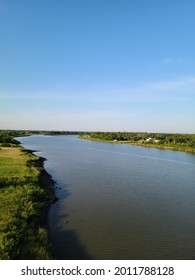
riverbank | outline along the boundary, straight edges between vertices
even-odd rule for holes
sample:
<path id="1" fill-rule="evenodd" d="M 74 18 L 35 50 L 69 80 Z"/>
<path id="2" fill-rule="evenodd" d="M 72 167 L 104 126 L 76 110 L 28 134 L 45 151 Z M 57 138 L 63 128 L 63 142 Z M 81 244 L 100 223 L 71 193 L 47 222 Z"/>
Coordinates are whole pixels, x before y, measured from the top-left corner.
<path id="1" fill-rule="evenodd" d="M 171 150 L 185 152 L 191 153 L 195 154 L 195 148 L 191 147 L 187 147 L 184 145 L 171 145 L 161 144 L 157 142 L 158 143 L 143 142 L 145 143 L 143 143 L 139 141 L 129 141 L 113 140 L 109 140 L 97 138 L 90 137 L 89 135 L 85 136 L 86 135 L 79 136 L 80 139 L 88 140 L 98 142 L 102 142 L 116 144 L 125 144 L 137 146 L 140 146 L 148 148 L 154 148 L 166 150 Z"/>
<path id="2" fill-rule="evenodd" d="M 56 202 L 55 189 L 55 184 L 51 177 L 44 168 L 44 158 L 38 157 L 32 154 L 32 151 L 18 147 L 1 147 L 0 152 L 0 228 L 0 259 L 8 260 L 23 259 L 51 259 L 52 255 L 51 248 L 48 241 L 48 231 L 47 222 L 48 212 L 52 203 Z"/>
<path id="3" fill-rule="evenodd" d="M 46 171 L 44 167 L 44 163 L 46 160 L 45 158 L 41 157 L 37 157 L 37 160 L 34 162 L 34 166 L 40 171 L 39 180 L 40 187 L 46 191 L 48 193 L 50 198 L 48 202 L 46 199 L 45 203 L 41 217 L 41 222 L 40 224 L 48 230 L 48 213 L 52 204 L 56 202 L 58 200 L 55 194 L 55 181 L 53 180 L 51 175 Z M 35 151 L 29 151 L 32 153 Z"/>

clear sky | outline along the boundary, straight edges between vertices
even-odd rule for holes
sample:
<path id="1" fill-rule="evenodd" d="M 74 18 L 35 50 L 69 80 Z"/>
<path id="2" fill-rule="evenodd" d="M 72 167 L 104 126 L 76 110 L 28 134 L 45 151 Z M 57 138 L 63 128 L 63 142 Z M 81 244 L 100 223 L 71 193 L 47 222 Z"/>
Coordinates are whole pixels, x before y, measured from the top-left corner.
<path id="1" fill-rule="evenodd" d="M 195 0 L 189 0 L 18 0 L 0 0 L 0 129 L 74 130 L 103 131 L 135 131 L 195 133 Z"/>

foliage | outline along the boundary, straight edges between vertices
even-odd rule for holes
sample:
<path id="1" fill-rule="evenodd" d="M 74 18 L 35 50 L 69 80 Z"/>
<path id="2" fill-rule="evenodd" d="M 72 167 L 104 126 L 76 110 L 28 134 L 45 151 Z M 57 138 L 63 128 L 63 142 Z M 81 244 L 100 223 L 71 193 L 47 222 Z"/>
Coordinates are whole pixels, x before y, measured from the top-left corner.
<path id="1" fill-rule="evenodd" d="M 43 230 L 45 230 L 35 225 L 39 222 L 41 210 L 44 204 L 47 197 L 46 191 L 37 187 L 33 185 L 24 185 L 26 186 L 8 187 L 3 189 L 0 193 L 0 201 L 4 201 L 1 204 L 1 209 L 6 207 L 8 211 L 1 211 L 0 222 L 0 258 L 3 259 L 41 259 L 43 256 L 35 254 L 39 246 L 41 251 L 48 251 L 40 244 L 42 243 L 46 245 L 44 240 L 48 240 L 46 235 L 46 239 L 43 240 L 38 238 L 37 234 Z M 36 243 L 32 242 L 32 241 L 36 235 Z M 48 252 L 44 254 L 49 256 Z"/>
<path id="2" fill-rule="evenodd" d="M 182 134 L 160 133 L 156 133 L 136 132 L 93 132 L 88 134 L 88 138 L 85 134 L 84 138 L 101 140 L 104 141 L 112 141 L 116 142 L 118 141 L 121 143 L 128 143 L 132 144 L 148 146 L 160 148 L 172 149 L 190 152 L 195 152 L 195 134 Z"/>
<path id="3" fill-rule="evenodd" d="M 78 135 L 81 133 L 77 131 L 43 131 L 39 133 L 42 133 L 40 134 L 47 135 L 55 136 L 66 135 L 74 135 L 72 134 L 77 135 Z"/>
<path id="4" fill-rule="evenodd" d="M 76 131 L 40 131 L 34 130 L 30 131 L 22 130 L 0 130 L 0 146 L 5 146 L 9 147 L 11 146 L 18 145 L 19 143 L 18 141 L 13 138 L 17 137 L 21 137 L 28 136 L 34 134 L 49 135 L 53 136 L 58 135 L 67 135 L 80 134 L 80 132 Z"/>

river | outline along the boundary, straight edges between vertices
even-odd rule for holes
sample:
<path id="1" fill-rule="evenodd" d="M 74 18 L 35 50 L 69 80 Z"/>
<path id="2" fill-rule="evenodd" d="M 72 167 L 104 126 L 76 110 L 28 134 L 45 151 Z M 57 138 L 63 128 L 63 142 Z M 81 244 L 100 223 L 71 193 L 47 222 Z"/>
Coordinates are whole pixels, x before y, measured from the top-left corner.
<path id="1" fill-rule="evenodd" d="M 49 215 L 49 238 L 52 246 L 55 259 L 96 259 L 109 260 L 119 259 L 195 259 L 195 155 L 188 153 L 133 146 L 125 144 L 116 144 L 90 141 L 80 139 L 76 136 L 52 136 L 32 135 L 34 136 L 17 138 L 25 148 L 36 150 L 35 154 L 46 158 L 44 167 L 56 182 L 56 194 L 59 199 L 51 208 Z"/>

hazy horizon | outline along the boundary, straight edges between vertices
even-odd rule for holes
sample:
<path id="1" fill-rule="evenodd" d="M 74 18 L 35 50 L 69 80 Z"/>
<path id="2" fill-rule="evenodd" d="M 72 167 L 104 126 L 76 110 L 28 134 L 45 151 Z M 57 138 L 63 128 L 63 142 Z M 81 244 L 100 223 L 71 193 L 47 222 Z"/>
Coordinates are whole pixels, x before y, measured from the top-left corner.
<path id="1" fill-rule="evenodd" d="M 0 53 L 0 129 L 27 130 L 102 131 L 150 132 L 195 134 L 195 2 L 191 0 L 163 0 L 159 1 L 151 0 L 146 1 L 122 0 L 86 0 L 44 1 L 32 0 L 26 1 L 0 0 L 0 36 L 1 40 Z"/>
<path id="2" fill-rule="evenodd" d="M 159 134 L 186 134 L 190 135 L 195 134 L 195 133 L 188 133 L 182 132 L 184 133 L 179 132 L 175 132 L 169 131 L 171 132 L 153 131 L 136 131 L 116 130 L 98 130 L 100 131 L 94 130 L 51 130 L 39 129 L 41 130 L 33 129 L 18 129 L 0 128 L 0 130 L 5 131 L 14 131 L 31 132 L 57 132 L 64 133 L 62 132 L 75 133 L 97 133 L 101 132 L 106 133 L 138 133 Z"/>

